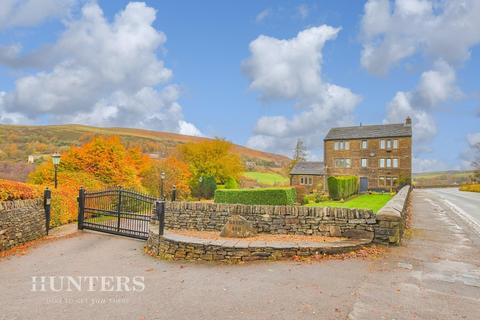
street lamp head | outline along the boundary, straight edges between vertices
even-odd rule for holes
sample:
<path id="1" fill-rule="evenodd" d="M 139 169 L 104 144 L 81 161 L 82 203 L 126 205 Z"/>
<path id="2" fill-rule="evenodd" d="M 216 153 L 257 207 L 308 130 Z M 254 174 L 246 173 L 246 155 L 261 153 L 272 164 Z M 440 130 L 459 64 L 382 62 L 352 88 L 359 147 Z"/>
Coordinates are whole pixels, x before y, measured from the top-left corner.
<path id="1" fill-rule="evenodd" d="M 166 175 L 165 176 L 165 172 L 161 172 L 161 179 L 164 180 Z"/>
<path id="2" fill-rule="evenodd" d="M 52 157 L 53 164 L 56 166 L 59 165 L 61 156 L 60 154 L 56 152 L 57 153 L 52 154 L 51 158 Z"/>

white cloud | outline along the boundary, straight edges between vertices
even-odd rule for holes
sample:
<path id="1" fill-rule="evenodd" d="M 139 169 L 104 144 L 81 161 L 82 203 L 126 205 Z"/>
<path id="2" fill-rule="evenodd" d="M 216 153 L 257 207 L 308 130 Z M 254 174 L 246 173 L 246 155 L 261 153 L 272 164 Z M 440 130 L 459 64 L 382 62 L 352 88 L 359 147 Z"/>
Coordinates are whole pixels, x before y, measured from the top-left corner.
<path id="1" fill-rule="evenodd" d="M 461 95 L 455 84 L 456 77 L 453 68 L 443 61 L 437 61 L 434 65 L 433 69 L 422 73 L 418 86 L 412 91 L 406 92 L 402 91 L 398 91 L 387 107 L 387 115 L 385 122 L 390 123 L 399 122 L 403 122 L 408 115 L 413 119 L 413 128 L 415 144 L 417 151 L 423 150 L 424 144 L 430 142 L 437 132 L 436 124 L 430 113 L 435 107 L 453 97 Z"/>
<path id="2" fill-rule="evenodd" d="M 304 19 L 308 17 L 309 13 L 309 8 L 306 4 L 302 4 L 297 7 L 298 16 L 299 15 L 301 19 Z"/>
<path id="3" fill-rule="evenodd" d="M 38 52 L 53 58 L 55 62 L 51 69 L 17 79 L 15 89 L 4 97 L 4 113 L 17 112 L 33 120 L 46 116 L 52 121 L 71 122 L 100 125 L 116 125 L 174 131 L 186 130 L 181 107 L 177 101 L 179 97 L 179 87 L 167 83 L 173 74 L 157 56 L 157 51 L 161 49 L 166 41 L 166 35 L 152 27 L 156 15 L 155 10 L 142 3 L 129 3 L 123 11 L 119 12 L 110 24 L 104 16 L 100 7 L 94 3 L 84 5 L 79 19 L 65 22 L 65 30 L 54 44 Z M 200 134 L 193 124 L 188 124 L 189 133 Z"/>
<path id="4" fill-rule="evenodd" d="M 480 132 L 476 132 L 467 135 L 466 138 L 468 146 L 460 155 L 461 164 L 464 169 L 472 169 L 473 162 L 475 161 L 480 163 Z"/>
<path id="5" fill-rule="evenodd" d="M 393 9 L 389 0 L 369 0 L 365 6 L 365 13 L 362 20 L 362 35 L 363 49 L 361 59 L 362 65 L 370 72 L 376 74 L 385 74 L 389 68 L 405 58 L 411 56 L 417 52 L 421 52 L 435 59 L 441 59 L 450 64 L 461 62 L 469 58 L 470 54 L 470 48 L 480 41 L 480 0 L 451 0 L 439 1 L 417 0 L 397 0 L 393 2 Z"/>
<path id="6" fill-rule="evenodd" d="M 271 10 L 269 9 L 265 9 L 258 13 L 255 19 L 256 22 L 259 23 L 263 22 L 266 18 L 270 16 L 271 12 Z"/>
<path id="7" fill-rule="evenodd" d="M 323 81 L 321 77 L 322 50 L 326 41 L 335 39 L 340 29 L 324 25 L 319 27 L 313 27 L 300 32 L 296 37 L 286 40 L 278 39 L 262 35 L 250 43 L 251 56 L 243 64 L 243 69 L 250 80 L 250 89 L 258 91 L 262 100 L 269 102 L 277 100 L 291 100 L 302 111 L 289 118 L 282 116 L 275 116 L 261 117 L 256 124 L 253 135 L 248 142 L 249 146 L 261 149 L 285 153 L 290 153 L 297 138 L 302 138 L 309 148 L 318 148 L 322 146 L 323 142 L 322 138 L 328 128 L 335 125 L 348 123 L 351 119 L 352 111 L 361 99 L 348 89 Z"/>
<path id="8" fill-rule="evenodd" d="M 0 30 L 15 27 L 28 27 L 37 25 L 50 18 L 61 18 L 68 15 L 72 7 L 77 1 L 75 0 L 2 0 L 0 3 Z"/>

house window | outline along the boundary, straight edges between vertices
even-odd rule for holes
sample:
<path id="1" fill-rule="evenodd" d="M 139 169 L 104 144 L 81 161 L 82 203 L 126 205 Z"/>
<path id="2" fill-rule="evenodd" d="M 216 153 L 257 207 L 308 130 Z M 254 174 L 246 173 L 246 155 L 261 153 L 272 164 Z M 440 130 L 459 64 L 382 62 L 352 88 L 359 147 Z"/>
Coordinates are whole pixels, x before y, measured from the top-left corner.
<path id="1" fill-rule="evenodd" d="M 302 177 L 304 176 L 300 177 L 300 184 L 303 185 L 313 185 L 313 178 L 311 177 Z"/>
<path id="2" fill-rule="evenodd" d="M 335 166 L 338 168 L 350 168 L 351 166 L 351 159 L 350 159 L 338 158 L 340 159 L 335 159 Z"/>
<path id="3" fill-rule="evenodd" d="M 394 158 L 393 161 L 393 166 L 394 168 L 398 168 L 399 163 L 398 162 L 398 158 Z"/>
<path id="4" fill-rule="evenodd" d="M 385 140 L 380 140 L 380 149 L 385 149 Z"/>
<path id="5" fill-rule="evenodd" d="M 385 159 L 381 158 L 380 160 L 379 158 L 379 166 L 380 168 L 384 168 L 385 166 Z"/>
<path id="6" fill-rule="evenodd" d="M 397 177 L 393 177 L 392 180 L 393 186 L 397 186 L 398 180 L 398 178 Z"/>
<path id="7" fill-rule="evenodd" d="M 379 177 L 379 184 L 378 182 L 379 186 L 385 186 L 385 177 Z"/>
<path id="8" fill-rule="evenodd" d="M 366 158 L 362 158 L 361 161 L 361 166 L 362 168 L 366 168 L 367 166 L 367 160 Z"/>
<path id="9" fill-rule="evenodd" d="M 392 141 L 391 140 L 387 140 L 386 143 L 386 147 L 387 149 L 391 149 L 392 147 Z"/>
<path id="10" fill-rule="evenodd" d="M 394 149 L 398 149 L 399 145 L 398 140 L 394 139 L 396 140 L 393 140 L 393 147 Z"/>
<path id="11" fill-rule="evenodd" d="M 386 159 L 386 167 L 389 168 L 391 167 L 391 159 Z"/>
<path id="12" fill-rule="evenodd" d="M 368 144 L 367 140 L 362 140 L 361 144 L 361 148 L 363 149 L 367 149 L 368 148 Z"/>
<path id="13" fill-rule="evenodd" d="M 339 141 L 334 143 L 334 150 L 349 150 L 349 142 L 347 141 Z"/>

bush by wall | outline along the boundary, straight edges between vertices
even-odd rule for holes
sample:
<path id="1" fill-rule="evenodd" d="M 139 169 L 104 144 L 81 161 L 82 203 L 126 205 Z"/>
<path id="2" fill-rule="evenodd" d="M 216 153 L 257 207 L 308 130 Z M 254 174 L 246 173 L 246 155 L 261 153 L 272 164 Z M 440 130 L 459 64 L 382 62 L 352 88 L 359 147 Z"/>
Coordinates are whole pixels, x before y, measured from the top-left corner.
<path id="1" fill-rule="evenodd" d="M 22 200 L 38 198 L 41 195 L 37 187 L 26 184 L 14 181 L 4 180 L 0 179 L 0 201 Z"/>
<path id="2" fill-rule="evenodd" d="M 346 199 L 352 195 L 358 193 L 358 177 L 354 176 L 332 176 L 328 178 L 328 186 L 330 197 L 335 200 Z"/>
<path id="3" fill-rule="evenodd" d="M 479 192 L 480 192 L 480 184 L 463 184 L 465 185 L 461 185 L 460 190 L 461 191 Z"/>
<path id="4" fill-rule="evenodd" d="M 258 205 L 293 205 L 296 200 L 296 192 L 294 188 L 261 188 L 257 189 L 229 189 L 217 190 L 215 193 L 215 202 L 218 203 L 243 204 Z"/>

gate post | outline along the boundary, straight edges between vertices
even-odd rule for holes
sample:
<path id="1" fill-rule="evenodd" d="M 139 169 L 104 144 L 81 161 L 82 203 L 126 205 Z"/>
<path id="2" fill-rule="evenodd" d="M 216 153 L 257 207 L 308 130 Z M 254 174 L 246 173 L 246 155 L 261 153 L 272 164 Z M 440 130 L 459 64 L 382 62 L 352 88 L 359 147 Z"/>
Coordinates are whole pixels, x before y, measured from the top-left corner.
<path id="1" fill-rule="evenodd" d="M 83 228 L 84 215 L 85 203 L 85 191 L 83 187 L 82 186 L 79 190 L 78 205 L 78 230 L 82 230 Z"/>
<path id="2" fill-rule="evenodd" d="M 172 190 L 172 195 L 171 199 L 172 201 L 176 201 L 177 190 L 175 185 L 173 185 Z"/>
<path id="3" fill-rule="evenodd" d="M 120 217 L 121 213 L 122 195 L 122 189 L 119 189 L 118 201 L 117 214 L 117 232 L 121 231 L 120 230 L 120 224 L 121 220 Z"/>
<path id="4" fill-rule="evenodd" d="M 163 235 L 164 234 L 165 216 L 165 201 L 156 201 L 156 206 L 155 206 L 157 218 L 159 223 L 159 235 Z"/>
<path id="5" fill-rule="evenodd" d="M 49 233 L 50 224 L 51 206 L 51 192 L 47 187 L 44 191 L 44 205 L 45 217 L 45 221 L 46 235 L 50 234 Z"/>

